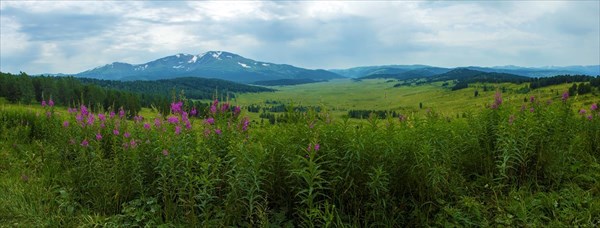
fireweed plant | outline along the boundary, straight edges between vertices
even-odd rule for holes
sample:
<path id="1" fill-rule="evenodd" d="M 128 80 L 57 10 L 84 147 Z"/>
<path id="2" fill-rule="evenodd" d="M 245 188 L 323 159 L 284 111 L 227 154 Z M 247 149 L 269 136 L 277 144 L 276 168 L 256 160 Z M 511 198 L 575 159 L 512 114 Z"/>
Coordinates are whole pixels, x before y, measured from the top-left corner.
<path id="1" fill-rule="evenodd" d="M 4 107 L 0 107 L 1 162 L 0 223 L 55 226 L 200 226 L 213 227 L 236 226 L 299 226 L 306 227 L 375 226 L 393 227 L 414 226 L 596 226 L 600 224 L 600 114 L 597 103 L 573 109 L 568 92 L 550 101 L 532 97 L 519 108 L 507 106 L 498 91 L 493 101 L 478 113 L 459 118 L 450 118 L 429 109 L 425 115 L 406 114 L 382 120 L 374 116 L 360 123 L 333 119 L 325 110 L 301 112 L 290 109 L 279 124 L 255 125 L 239 108 L 215 99 L 206 109 L 199 110 L 183 101 L 172 102 L 170 114 L 153 117 L 134 116 L 129 119 L 122 108 L 95 113 L 87 106 L 68 107 L 67 112 L 58 112 L 51 99 L 41 103 L 43 112 Z"/>

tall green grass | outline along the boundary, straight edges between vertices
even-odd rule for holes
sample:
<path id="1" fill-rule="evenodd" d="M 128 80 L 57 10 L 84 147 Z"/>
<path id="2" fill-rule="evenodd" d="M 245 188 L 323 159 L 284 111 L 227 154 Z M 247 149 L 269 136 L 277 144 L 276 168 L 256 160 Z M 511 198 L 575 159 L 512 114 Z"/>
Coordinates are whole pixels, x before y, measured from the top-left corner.
<path id="1" fill-rule="evenodd" d="M 296 226 L 305 227 L 372 226 L 383 227 L 418 226 L 598 226 L 600 222 L 600 114 L 589 107 L 574 107 L 571 100 L 555 98 L 553 102 L 537 101 L 526 103 L 522 109 L 502 105 L 497 99 L 492 105 L 464 118 L 450 118 L 430 110 L 424 115 L 412 115 L 405 118 L 378 119 L 374 116 L 363 122 L 351 122 L 346 119 L 332 119 L 327 112 L 288 112 L 285 123 L 262 126 L 250 124 L 243 114 L 225 103 L 214 102 L 208 117 L 195 117 L 189 112 L 192 108 L 174 104 L 172 114 L 165 117 L 131 120 L 107 113 L 104 122 L 97 113 L 87 114 L 81 106 L 77 112 L 62 113 L 49 106 L 35 111 L 17 108 L 0 107 L 0 156 L 0 187 L 0 223 L 15 226 L 189 226 L 221 227 L 226 226 L 265 227 Z M 586 109 L 586 114 L 576 114 L 580 108 Z"/>

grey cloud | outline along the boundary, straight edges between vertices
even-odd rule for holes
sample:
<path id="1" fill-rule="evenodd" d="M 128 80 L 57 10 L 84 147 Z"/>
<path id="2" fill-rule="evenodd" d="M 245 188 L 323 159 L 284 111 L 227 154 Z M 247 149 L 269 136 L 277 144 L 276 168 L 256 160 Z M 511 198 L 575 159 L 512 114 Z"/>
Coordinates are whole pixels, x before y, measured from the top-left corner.
<path id="1" fill-rule="evenodd" d="M 320 8 L 322 2 L 251 2 L 250 14 L 230 15 L 224 19 L 209 13 L 211 4 L 203 2 L 167 1 L 132 2 L 126 6 L 102 6 L 116 9 L 101 13 L 90 11 L 86 13 L 66 9 L 49 12 L 32 12 L 24 7 L 5 6 L 1 15 L 19 23 L 18 31 L 29 38 L 27 48 L 21 52 L 0 53 L 2 70 L 41 72 L 57 71 L 71 73 L 115 61 L 140 63 L 180 52 L 194 54 L 211 50 L 232 51 L 249 58 L 278 63 L 284 63 L 313 68 L 331 68 L 386 64 L 426 64 L 444 66 L 487 65 L 522 65 L 529 66 L 552 65 L 600 64 L 600 2 L 560 2 L 561 7 L 554 9 L 539 9 L 536 2 L 519 3 L 502 1 L 464 2 L 428 1 L 411 4 L 403 2 L 335 2 L 347 6 L 308 15 L 308 11 Z M 49 43 L 55 44 L 53 60 L 45 59 L 40 47 Z M 3 37 L 7 33 L 2 24 Z"/>
<path id="2" fill-rule="evenodd" d="M 71 12 L 58 12 L 36 13 L 32 13 L 25 10 L 7 7 L 3 12 L 3 16 L 16 18 L 21 25 L 20 32 L 27 34 L 34 41 L 57 41 L 74 40 L 92 36 L 98 36 L 118 23 L 119 18 L 113 16 L 103 15 L 93 15 L 79 14 Z"/>

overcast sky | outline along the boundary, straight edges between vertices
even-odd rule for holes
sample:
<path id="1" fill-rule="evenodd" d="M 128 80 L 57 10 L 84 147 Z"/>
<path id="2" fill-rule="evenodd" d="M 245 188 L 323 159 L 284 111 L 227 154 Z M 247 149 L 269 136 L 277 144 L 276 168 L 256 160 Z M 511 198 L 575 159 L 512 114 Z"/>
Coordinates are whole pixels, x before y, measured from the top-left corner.
<path id="1" fill-rule="evenodd" d="M 347 68 L 357 66 L 395 64 L 423 64 L 447 67 L 478 65 L 483 66 L 515 65 L 524 66 L 600 65 L 600 1 L 531 1 L 517 2 L 505 1 L 483 2 L 470 1 L 450 2 L 362 1 L 340 2 L 309 1 L 291 2 L 269 2 L 257 1 L 227 2 L 181 1 L 169 2 L 153 1 L 149 2 L 135 1 L 111 2 L 87 1 L 48 1 L 36 2 L 1 0 L 0 5 L 0 71 L 17 73 L 23 71 L 31 74 L 48 73 L 75 73 L 116 61 L 139 64 L 177 53 L 198 54 L 213 50 L 229 51 L 251 59 L 277 63 L 285 63 L 308 68 Z"/>

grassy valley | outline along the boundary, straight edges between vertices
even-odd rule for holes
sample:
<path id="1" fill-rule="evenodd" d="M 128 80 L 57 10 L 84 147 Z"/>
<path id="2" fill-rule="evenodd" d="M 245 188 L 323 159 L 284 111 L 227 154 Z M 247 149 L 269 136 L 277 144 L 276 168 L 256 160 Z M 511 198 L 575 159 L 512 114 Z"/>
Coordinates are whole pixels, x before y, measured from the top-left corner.
<path id="1" fill-rule="evenodd" d="M 454 90 L 455 80 L 428 81 L 424 79 L 402 81 L 386 79 L 345 79 L 291 86 L 274 86 L 270 92 L 239 93 L 227 100 L 194 100 L 174 93 L 167 113 L 162 114 L 147 108 L 132 113 L 122 107 L 91 109 L 84 104 L 61 106 L 52 100 L 53 94 L 44 90 L 43 102 L 12 104 L 3 97 L 0 103 L 0 157 L 0 224 L 12 226 L 106 226 L 110 227 L 163 226 L 322 227 L 361 226 L 598 226 L 600 216 L 600 117 L 598 89 L 594 87 L 579 95 L 570 82 L 528 90 L 529 84 L 470 82 L 466 88 Z M 346 118 L 353 110 L 375 110 L 395 112 L 396 116 L 382 119 L 366 116 L 362 120 Z M 260 120 L 261 108 L 272 109 L 279 119 L 272 124 Z M 286 111 L 284 107 L 292 103 L 298 109 Z"/>
<path id="2" fill-rule="evenodd" d="M 550 86 L 533 90 L 525 93 L 521 92 L 522 88 L 527 87 L 527 83 L 520 84 L 508 83 L 472 83 L 468 88 L 452 91 L 451 81 L 441 81 L 418 85 L 393 87 L 400 82 L 395 80 L 383 79 L 369 79 L 358 81 L 350 79 L 342 79 L 323 82 L 292 86 L 280 86 L 270 87 L 278 91 L 270 93 L 242 94 L 233 101 L 238 105 L 246 106 L 254 104 L 268 106 L 264 101 L 277 101 L 282 103 L 309 106 L 322 106 L 340 118 L 349 112 L 347 110 L 375 110 L 394 111 L 407 114 L 425 114 L 429 108 L 446 116 L 454 116 L 465 113 L 476 113 L 486 106 L 490 104 L 497 90 L 504 88 L 503 96 L 508 106 L 519 107 L 533 95 L 541 100 L 557 99 L 573 84 L 563 84 Z M 598 96 L 596 92 L 574 97 L 575 105 L 586 106 L 598 101 Z M 478 96 L 475 96 L 475 91 L 478 91 Z M 484 91 L 484 86 L 489 89 Z M 444 86 L 444 82 L 449 84 Z"/>
<path id="3" fill-rule="evenodd" d="M 263 228 L 418 227 L 600 227 L 600 13 L 600 1 L 246 1 L 36 1 L 0 0 L 0 227 L 258 227 Z"/>

